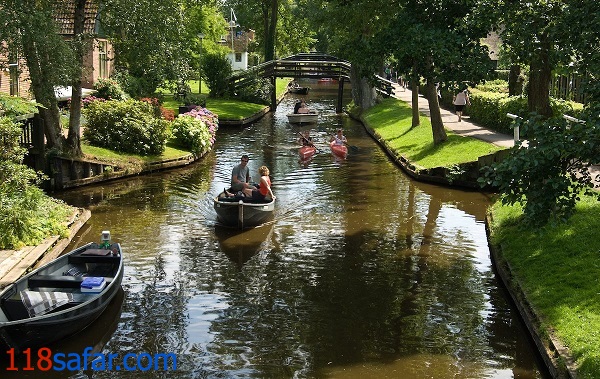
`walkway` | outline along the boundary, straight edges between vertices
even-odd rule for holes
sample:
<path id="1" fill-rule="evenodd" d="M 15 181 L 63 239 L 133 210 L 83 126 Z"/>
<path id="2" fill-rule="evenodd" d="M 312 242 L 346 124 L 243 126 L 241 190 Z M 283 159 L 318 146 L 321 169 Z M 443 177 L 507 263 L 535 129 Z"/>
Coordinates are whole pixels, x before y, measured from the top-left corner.
<path id="1" fill-rule="evenodd" d="M 468 136 L 486 141 L 502 147 L 510 147 L 514 146 L 513 136 L 496 132 L 485 128 L 469 121 L 469 116 L 463 116 L 462 121 L 458 122 L 457 116 L 453 112 L 440 108 L 442 120 L 445 128 L 452 130 L 456 134 Z M 410 104 L 412 103 L 412 92 L 408 89 L 404 89 L 398 84 L 394 82 L 394 93 L 393 97 L 404 101 Z M 429 117 L 430 115 L 428 102 L 426 98 L 419 94 L 419 111 Z"/>
<path id="2" fill-rule="evenodd" d="M 458 122 L 457 117 L 453 112 L 440 108 L 441 116 L 445 127 L 460 135 L 470 136 L 476 138 L 504 147 L 510 147 L 514 146 L 514 141 L 513 136 L 496 132 L 485 128 L 469 121 L 469 116 L 463 116 L 462 121 Z M 404 89 L 399 84 L 394 83 L 394 97 L 410 104 L 412 103 L 412 91 L 408 89 Z M 595 183 L 594 186 L 596 189 L 600 189 L 600 165 L 596 165 L 589 168 L 590 172 Z M 429 117 L 429 105 L 427 99 L 419 94 L 419 111 Z"/>

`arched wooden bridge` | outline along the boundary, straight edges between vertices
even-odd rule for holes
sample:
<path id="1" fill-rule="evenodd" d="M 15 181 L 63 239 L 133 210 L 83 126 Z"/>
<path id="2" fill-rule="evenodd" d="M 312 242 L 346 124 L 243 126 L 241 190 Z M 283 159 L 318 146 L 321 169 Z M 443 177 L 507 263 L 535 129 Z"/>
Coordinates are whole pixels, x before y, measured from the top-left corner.
<path id="1" fill-rule="evenodd" d="M 336 109 L 338 113 L 342 111 L 342 97 L 345 81 L 350 82 L 351 63 L 342 60 L 330 55 L 319 53 L 300 53 L 295 55 L 281 59 L 266 62 L 243 71 L 236 72 L 230 78 L 230 84 L 231 88 L 234 92 L 238 89 L 245 87 L 257 76 L 265 78 L 270 78 L 274 88 L 275 86 L 275 78 L 280 77 L 318 79 L 329 78 L 338 80 L 338 99 Z M 376 90 L 389 96 L 392 92 L 392 83 L 381 76 L 374 75 Z M 275 90 L 271 95 L 271 109 L 275 109 L 277 105 Z"/>

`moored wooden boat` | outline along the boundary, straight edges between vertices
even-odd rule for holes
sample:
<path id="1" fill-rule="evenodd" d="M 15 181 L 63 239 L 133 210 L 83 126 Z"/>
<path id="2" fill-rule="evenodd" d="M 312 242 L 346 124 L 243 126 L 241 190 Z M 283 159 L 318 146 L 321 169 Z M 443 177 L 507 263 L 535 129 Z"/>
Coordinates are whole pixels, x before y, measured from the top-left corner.
<path id="1" fill-rule="evenodd" d="M 291 123 L 300 123 L 298 124 L 307 123 L 316 123 L 318 120 L 318 113 L 289 113 L 291 114 L 287 114 L 288 120 Z"/>
<path id="2" fill-rule="evenodd" d="M 6 349 L 14 348 L 17 352 L 30 347 L 41 347 L 66 337 L 84 329 L 101 315 L 120 289 L 123 276 L 123 259 L 120 244 L 107 242 L 106 245 L 90 243 L 74 250 L 33 271 L 5 288 L 0 295 L 0 344 Z M 103 278 L 101 286 L 90 289 L 81 284 L 88 278 Z"/>
<path id="3" fill-rule="evenodd" d="M 316 151 L 316 147 L 312 146 L 304 146 L 300 147 L 299 152 L 300 158 L 302 161 L 310 159 L 315 153 Z"/>
<path id="4" fill-rule="evenodd" d="M 348 148 L 344 145 L 338 145 L 333 141 L 331 142 L 330 143 L 330 147 L 333 154 L 341 158 L 346 158 L 346 157 L 348 153 Z"/>
<path id="5" fill-rule="evenodd" d="M 218 219 L 223 225 L 236 227 L 240 229 L 257 226 L 269 220 L 273 215 L 275 203 L 274 199 L 262 201 L 258 201 L 233 197 L 227 198 L 223 192 L 213 199 L 213 205 Z"/>

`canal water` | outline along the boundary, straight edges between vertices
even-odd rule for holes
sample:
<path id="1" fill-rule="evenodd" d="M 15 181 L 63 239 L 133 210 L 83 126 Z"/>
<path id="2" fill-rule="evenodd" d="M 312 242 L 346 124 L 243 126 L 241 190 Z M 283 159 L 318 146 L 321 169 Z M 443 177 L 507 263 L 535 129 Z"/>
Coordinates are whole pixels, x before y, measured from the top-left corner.
<path id="1" fill-rule="evenodd" d="M 70 247 L 99 239 L 102 230 L 110 230 L 113 240 L 122 243 L 126 265 L 122 298 L 114 303 L 102 319 L 75 337 L 54 346 L 53 351 L 82 351 L 86 345 L 108 354 L 176 353 L 177 371 L 98 371 L 55 372 L 56 377 L 93 378 L 129 377 L 208 378 L 547 378 L 534 348 L 491 267 L 483 219 L 490 199 L 485 195 L 415 182 L 406 177 L 356 121 L 335 113 L 337 87 L 312 84 L 311 94 L 305 97 L 309 106 L 319 111 L 319 124 L 299 127 L 288 124 L 286 116 L 299 96 L 288 95 L 275 111 L 248 128 L 220 128 L 214 149 L 204 160 L 185 168 L 57 194 L 71 205 L 92 209 L 92 217 Z M 254 179 L 261 164 L 270 167 L 277 202 L 274 221 L 255 229 L 240 232 L 218 225 L 211 198 L 229 184 L 231 169 L 244 153 L 250 156 L 249 166 Z M 354 147 L 345 161 L 333 158 L 326 143 L 330 134 L 341 127 Z M 320 152 L 307 162 L 299 162 L 297 132 L 309 129 Z M 48 377 L 47 373 L 32 371 L 30 377 Z"/>

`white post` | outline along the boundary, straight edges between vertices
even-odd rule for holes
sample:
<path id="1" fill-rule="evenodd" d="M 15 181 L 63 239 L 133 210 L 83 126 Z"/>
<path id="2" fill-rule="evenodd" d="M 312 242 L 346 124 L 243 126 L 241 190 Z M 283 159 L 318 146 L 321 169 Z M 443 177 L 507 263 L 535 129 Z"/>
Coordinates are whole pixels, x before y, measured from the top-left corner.
<path id="1" fill-rule="evenodd" d="M 518 124 L 517 123 L 514 127 L 514 140 L 515 144 L 519 141 L 520 137 L 520 128 Z M 509 113 L 507 113 L 506 116 L 514 120 L 518 119 L 522 119 L 520 116 Z"/>

